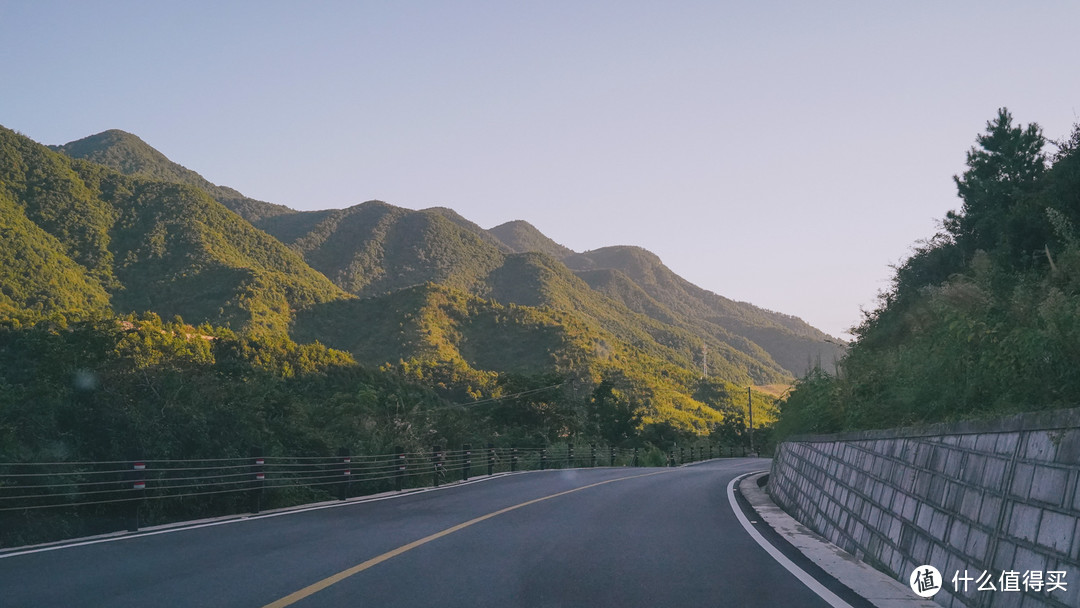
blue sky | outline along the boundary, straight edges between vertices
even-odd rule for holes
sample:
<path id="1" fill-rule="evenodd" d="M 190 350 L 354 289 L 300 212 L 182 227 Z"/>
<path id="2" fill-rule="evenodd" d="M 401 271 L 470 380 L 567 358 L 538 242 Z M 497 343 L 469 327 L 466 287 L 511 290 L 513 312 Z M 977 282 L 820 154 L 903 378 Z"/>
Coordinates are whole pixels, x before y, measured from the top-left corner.
<path id="1" fill-rule="evenodd" d="M 1074 42 L 1080 4 L 1072 2 L 324 2 L 21 2 L 0 0 L 0 123 L 43 143 L 60 144 L 114 127 L 135 133 L 175 161 L 253 197 L 302 209 L 344 207 L 374 198 L 408 208 L 449 206 L 485 228 L 520 218 L 578 252 L 615 244 L 640 245 L 658 254 L 675 272 L 716 293 L 796 316 L 844 338 L 916 240 L 931 236 L 944 212 L 959 207 L 951 177 L 964 169 L 964 154 L 999 106 L 1007 106 L 1021 123 L 1038 122 L 1050 138 L 1066 136 L 1080 116 L 1080 82 Z"/>

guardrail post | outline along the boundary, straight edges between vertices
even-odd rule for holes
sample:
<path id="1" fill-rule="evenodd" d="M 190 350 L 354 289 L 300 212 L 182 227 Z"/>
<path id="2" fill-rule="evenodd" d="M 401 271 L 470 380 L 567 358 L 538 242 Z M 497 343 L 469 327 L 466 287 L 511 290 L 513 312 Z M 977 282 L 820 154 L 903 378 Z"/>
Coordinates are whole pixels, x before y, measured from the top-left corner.
<path id="1" fill-rule="evenodd" d="M 616 451 L 615 447 L 610 447 L 610 466 L 615 467 Z"/>
<path id="2" fill-rule="evenodd" d="M 433 447 L 431 458 L 433 467 L 433 486 L 438 488 L 441 469 L 441 464 L 442 450 L 441 446 L 437 445 Z"/>
<path id="3" fill-rule="evenodd" d="M 709 447 L 709 460 L 712 460 L 713 458 L 713 446 L 710 442 Z"/>
<path id="4" fill-rule="evenodd" d="M 511 472 L 516 472 L 518 467 L 518 455 L 516 446 L 511 446 L 510 469 Z"/>
<path id="5" fill-rule="evenodd" d="M 251 451 L 251 463 L 250 473 L 252 477 L 251 486 L 252 490 L 250 499 L 252 513 L 260 513 L 265 483 L 265 459 L 263 455 L 263 449 L 260 447 L 254 447 Z"/>
<path id="6" fill-rule="evenodd" d="M 348 448 L 341 447 L 338 451 L 339 467 L 342 478 L 339 488 L 339 500 L 347 500 L 349 491 L 351 479 L 351 457 Z"/>
<path id="7" fill-rule="evenodd" d="M 494 444 L 490 442 L 487 444 L 488 452 L 488 474 L 489 476 L 493 475 L 495 463 L 495 456 L 496 458 Z"/>
<path id="8" fill-rule="evenodd" d="M 463 451 L 463 481 L 468 481 L 470 475 L 471 463 L 471 444 L 464 444 L 462 449 Z"/>
<path id="9" fill-rule="evenodd" d="M 396 488 L 397 492 L 403 490 L 407 464 L 406 460 L 406 456 L 404 452 L 404 448 L 400 446 L 395 446 L 394 450 L 396 455 L 395 458 L 396 470 L 395 474 Z"/>
<path id="10" fill-rule="evenodd" d="M 129 501 L 128 531 L 137 532 L 139 528 L 139 512 L 141 504 L 145 501 L 146 479 L 146 463 L 142 459 L 134 458 L 131 464 L 131 470 L 128 476 L 131 483 L 131 489 L 135 491 L 131 495 L 137 499 Z"/>
<path id="11" fill-rule="evenodd" d="M 590 443 L 591 458 L 590 463 L 590 467 L 596 468 L 596 447 L 595 443 Z"/>
<path id="12" fill-rule="evenodd" d="M 685 464 L 686 460 L 685 459 L 685 448 L 680 446 L 679 451 L 679 463 L 680 465 Z"/>
<path id="13" fill-rule="evenodd" d="M 574 468 L 574 447 L 572 443 L 567 443 L 567 453 L 566 458 L 567 468 Z"/>
<path id="14" fill-rule="evenodd" d="M 639 451 L 637 447 L 635 447 L 633 451 L 633 464 L 634 468 L 639 466 Z"/>
<path id="15" fill-rule="evenodd" d="M 546 466 L 547 454 L 547 449 L 542 447 L 540 457 L 540 469 L 541 471 L 545 470 Z"/>
<path id="16" fill-rule="evenodd" d="M 672 449 L 669 453 L 668 462 L 668 466 L 673 467 L 675 466 L 675 462 L 674 449 Z"/>

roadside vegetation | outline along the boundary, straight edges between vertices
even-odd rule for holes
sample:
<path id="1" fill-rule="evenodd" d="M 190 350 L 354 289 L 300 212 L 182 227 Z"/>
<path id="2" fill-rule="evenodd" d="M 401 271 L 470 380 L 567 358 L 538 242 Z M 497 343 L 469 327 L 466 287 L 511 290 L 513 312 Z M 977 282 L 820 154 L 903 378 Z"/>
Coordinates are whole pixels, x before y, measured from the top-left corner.
<path id="1" fill-rule="evenodd" d="M 854 330 L 855 339 L 833 373 L 818 367 L 797 381 L 792 393 L 780 404 L 779 435 L 891 427 L 1080 405 L 1080 206 L 1080 124 L 1064 140 L 1048 141 L 1037 124 L 1019 125 L 1003 107 L 967 154 L 967 171 L 954 178 L 963 206 L 945 215 L 938 233 L 916 245 L 911 256 L 896 268 L 891 286 Z"/>

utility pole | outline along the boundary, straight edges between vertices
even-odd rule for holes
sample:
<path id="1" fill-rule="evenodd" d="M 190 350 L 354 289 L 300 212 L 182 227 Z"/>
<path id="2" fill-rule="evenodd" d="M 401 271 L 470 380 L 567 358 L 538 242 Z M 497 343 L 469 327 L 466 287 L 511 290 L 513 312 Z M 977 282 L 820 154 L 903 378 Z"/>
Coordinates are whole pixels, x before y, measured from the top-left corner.
<path id="1" fill-rule="evenodd" d="M 703 377 L 708 379 L 707 355 L 707 343 L 703 342 L 702 352 L 703 354 Z"/>
<path id="2" fill-rule="evenodd" d="M 748 387 L 748 402 L 749 424 L 749 436 L 750 452 L 754 454 L 753 431 L 753 422 L 752 399 L 752 387 Z"/>

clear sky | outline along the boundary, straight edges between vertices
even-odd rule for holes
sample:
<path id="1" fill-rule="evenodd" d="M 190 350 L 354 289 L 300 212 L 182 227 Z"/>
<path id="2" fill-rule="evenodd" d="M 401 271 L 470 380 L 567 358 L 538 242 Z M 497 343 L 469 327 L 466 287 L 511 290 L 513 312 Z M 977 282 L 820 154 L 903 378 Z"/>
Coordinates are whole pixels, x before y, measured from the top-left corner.
<path id="1" fill-rule="evenodd" d="M 1038 122 L 1050 138 L 1064 137 L 1080 117 L 1080 64 L 1075 42 L 1080 2 L 726 2 L 542 1 L 444 2 L 0 1 L 0 123 L 43 143 L 60 144 L 114 127 L 134 133 L 178 163 L 255 198 L 303 209 L 336 208 L 374 199 L 409 208 L 448 206 L 485 228 L 520 218 L 578 252 L 621 243 L 646 247 L 684 278 L 722 295 L 797 316 L 837 337 L 857 323 L 916 240 L 931 236 L 946 211 L 959 207 L 952 176 L 964 170 L 964 155 L 999 106 L 1007 106 L 1020 123 Z"/>

